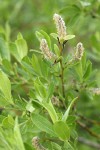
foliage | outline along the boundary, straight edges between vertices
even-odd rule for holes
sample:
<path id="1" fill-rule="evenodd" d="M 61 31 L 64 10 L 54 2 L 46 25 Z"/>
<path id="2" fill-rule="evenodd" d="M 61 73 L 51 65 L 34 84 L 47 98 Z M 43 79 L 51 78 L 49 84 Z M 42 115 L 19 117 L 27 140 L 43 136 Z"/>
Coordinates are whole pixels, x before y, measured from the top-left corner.
<path id="1" fill-rule="evenodd" d="M 100 130 L 99 111 L 100 107 L 99 103 L 100 93 L 100 72 L 99 67 L 100 59 L 100 30 L 99 26 L 100 22 L 100 1 L 91 0 L 85 1 L 78 0 L 74 1 L 71 0 L 65 1 L 56 0 L 44 1 L 9 0 L 11 1 L 4 0 L 6 1 L 0 1 L 0 20 L 1 24 L 0 29 L 0 100 L 0 150 L 39 150 L 43 149 L 52 150 L 64 150 L 91 149 L 100 148 Z M 63 16 L 68 28 L 67 29 L 62 18 L 60 24 L 55 21 L 57 32 L 57 34 L 52 17 L 55 11 Z M 81 142 L 87 145 L 86 147 Z M 15 38 L 17 34 L 17 40 Z M 59 30 L 61 30 L 60 35 Z"/>

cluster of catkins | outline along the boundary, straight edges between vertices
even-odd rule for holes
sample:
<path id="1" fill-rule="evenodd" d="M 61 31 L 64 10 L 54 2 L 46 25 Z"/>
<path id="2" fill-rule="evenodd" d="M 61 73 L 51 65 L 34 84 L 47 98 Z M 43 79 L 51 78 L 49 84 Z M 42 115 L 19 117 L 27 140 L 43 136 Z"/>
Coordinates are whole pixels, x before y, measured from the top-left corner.
<path id="1" fill-rule="evenodd" d="M 65 38 L 67 34 L 66 29 L 65 23 L 63 19 L 60 15 L 56 14 L 54 14 L 53 19 L 55 22 L 57 30 L 58 37 L 59 41 L 63 39 L 64 39 L 64 36 Z M 54 53 L 50 51 L 48 44 L 46 40 L 47 39 L 42 39 L 40 43 L 40 48 L 43 54 L 45 59 L 50 60 L 54 58 L 56 59 L 56 57 Z M 81 60 L 82 57 L 84 52 L 84 48 L 82 43 L 80 43 L 82 42 L 78 43 L 76 47 L 76 51 L 75 54 L 74 59 L 79 60 Z"/>

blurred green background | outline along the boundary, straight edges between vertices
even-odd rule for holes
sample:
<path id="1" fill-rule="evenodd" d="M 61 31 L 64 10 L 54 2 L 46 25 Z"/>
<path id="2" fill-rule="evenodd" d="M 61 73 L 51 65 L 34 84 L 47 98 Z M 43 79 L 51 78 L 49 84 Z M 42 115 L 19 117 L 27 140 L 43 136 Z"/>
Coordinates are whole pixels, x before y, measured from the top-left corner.
<path id="1" fill-rule="evenodd" d="M 55 28 L 55 26 L 52 19 L 54 13 L 58 13 L 62 15 L 66 23 L 67 29 L 69 33 L 71 32 L 76 35 L 76 39 L 75 43 L 81 41 L 84 43 L 85 47 L 89 49 L 89 51 L 90 51 L 94 50 L 92 49 L 95 44 L 96 43 L 92 43 L 92 37 L 96 40 L 100 40 L 99 35 L 100 37 L 100 0 L 72 0 L 41 0 L 0 0 L 0 24 L 4 27 L 6 22 L 10 23 L 11 31 L 11 38 L 12 40 L 16 39 L 17 32 L 21 32 L 27 41 L 30 48 L 35 47 L 36 49 L 37 44 L 37 40 L 35 36 L 35 31 L 38 30 L 43 29 L 49 33 L 54 32 Z M 95 50 L 99 51 L 98 49 Z"/>
<path id="2" fill-rule="evenodd" d="M 39 49 L 39 43 L 35 35 L 35 33 L 38 29 L 38 31 L 42 29 L 48 33 L 49 34 L 52 32 L 56 32 L 55 26 L 53 22 L 53 14 L 55 13 L 59 13 L 64 19 L 66 23 L 67 28 L 67 32 L 70 34 L 71 33 L 76 35 L 76 38 L 67 44 L 66 48 L 69 50 L 73 47 L 75 47 L 78 42 L 82 42 L 85 48 L 88 57 L 93 63 L 93 68 L 97 69 L 96 78 L 95 77 L 97 87 L 100 87 L 100 0 L 0 0 L 0 35 L 1 37 L 8 32 L 8 36 L 3 38 L 5 38 L 9 41 L 15 41 L 16 38 L 18 33 L 21 32 L 23 36 L 26 40 L 28 44 L 29 49 Z M 84 103 L 84 107 L 83 109 L 83 105 L 79 104 L 79 110 L 83 111 L 83 113 L 87 115 L 88 116 L 98 117 L 99 120 L 100 118 L 100 111 L 99 113 L 100 107 L 100 98 L 99 96 L 95 97 L 95 101 L 90 100 L 90 102 L 86 96 L 87 96 L 87 94 L 84 99 L 85 99 L 86 103 Z M 78 144 L 79 150 L 90 150 L 93 148 L 90 148 L 82 144 Z M 83 136 L 85 135 L 88 139 L 88 134 L 86 135 L 83 130 L 79 134 Z M 94 126 L 94 130 L 100 133 L 100 129 L 95 128 Z M 1 45 L 0 47 L 0 52 L 2 51 Z M 84 108 L 86 109 L 84 113 L 84 109 Z M 82 104 L 84 101 L 83 99 L 83 102 L 81 101 Z"/>

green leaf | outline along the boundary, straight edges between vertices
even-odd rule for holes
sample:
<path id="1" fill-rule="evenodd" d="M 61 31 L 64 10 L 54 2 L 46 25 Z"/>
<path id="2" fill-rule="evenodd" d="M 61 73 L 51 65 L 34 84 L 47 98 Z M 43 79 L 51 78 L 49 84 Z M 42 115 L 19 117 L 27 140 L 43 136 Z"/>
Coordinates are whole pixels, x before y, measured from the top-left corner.
<path id="1" fill-rule="evenodd" d="M 86 64 L 86 55 L 85 50 L 82 58 L 82 66 L 83 70 L 85 70 Z"/>
<path id="2" fill-rule="evenodd" d="M 67 140 L 64 144 L 63 150 L 75 150 Z"/>
<path id="3" fill-rule="evenodd" d="M 55 33 L 51 33 L 50 35 L 55 39 L 57 40 L 58 35 Z"/>
<path id="4" fill-rule="evenodd" d="M 79 97 L 77 97 L 73 99 L 65 113 L 62 118 L 62 121 L 66 122 L 67 119 L 69 115 L 70 110 L 74 103 L 77 99 Z"/>
<path id="5" fill-rule="evenodd" d="M 38 73 L 38 75 L 42 76 L 41 67 L 40 66 L 40 62 L 36 55 L 34 53 L 32 56 L 31 62 L 32 66 L 36 73 Z"/>
<path id="6" fill-rule="evenodd" d="M 53 94 L 54 88 L 54 82 L 51 82 L 49 86 L 49 88 L 47 94 L 47 103 Z"/>
<path id="7" fill-rule="evenodd" d="M 68 35 L 64 37 L 64 41 L 65 39 L 66 41 L 71 39 L 75 37 L 75 35 Z"/>
<path id="8" fill-rule="evenodd" d="M 12 129 L 10 128 L 14 127 L 14 121 L 12 117 L 13 116 L 8 115 L 8 117 L 5 117 L 2 122 L 2 126 L 5 128 L 7 128 Z"/>
<path id="9" fill-rule="evenodd" d="M 8 59 L 10 62 L 10 53 L 9 48 L 7 44 L 4 39 L 0 37 L 0 54 L 3 59 Z"/>
<path id="10" fill-rule="evenodd" d="M 17 39 L 15 42 L 15 45 L 16 43 L 18 53 L 21 59 L 23 59 L 23 57 L 27 56 L 28 50 L 27 44 L 25 40 L 23 38 L 21 34 L 18 34 Z"/>
<path id="11" fill-rule="evenodd" d="M 31 100 L 30 102 L 28 102 L 26 106 L 26 110 L 31 113 L 36 109 L 32 106 Z"/>
<path id="12" fill-rule="evenodd" d="M 9 41 L 11 32 L 11 29 L 8 23 L 8 21 L 5 25 L 6 31 L 5 32 L 6 40 Z"/>
<path id="13" fill-rule="evenodd" d="M 57 113 L 56 112 L 50 100 L 49 103 L 45 102 L 43 100 L 42 101 L 40 97 L 38 100 L 31 99 L 33 100 L 31 101 L 33 101 L 45 108 L 50 116 L 53 123 L 55 123 L 58 119 Z M 36 95 L 35 94 L 35 96 L 36 96 Z"/>
<path id="14" fill-rule="evenodd" d="M 42 103 L 42 105 L 48 112 L 54 124 L 58 119 L 58 117 L 56 112 L 50 100 L 49 104 L 45 102 Z"/>
<path id="15" fill-rule="evenodd" d="M 76 117 L 74 116 L 68 115 L 67 122 L 68 125 L 71 125 L 75 123 Z"/>
<path id="16" fill-rule="evenodd" d="M 16 58 L 18 62 L 21 62 L 21 59 L 19 54 L 17 50 L 17 47 L 15 43 L 11 42 L 9 45 L 11 54 Z"/>
<path id="17" fill-rule="evenodd" d="M 31 116 L 33 124 L 35 124 L 40 130 L 45 132 L 51 135 L 52 136 L 57 136 L 54 131 L 53 129 L 53 125 L 44 117 L 38 114 L 32 114 L 32 118 Z"/>
<path id="18" fill-rule="evenodd" d="M 96 52 L 99 52 L 100 50 L 99 51 L 100 45 L 100 43 L 98 39 L 100 39 L 96 37 L 96 34 L 92 36 L 91 39 L 91 44 L 92 44 L 94 49 L 95 49 Z M 98 32 L 97 31 L 97 33 L 98 33 Z"/>
<path id="19" fill-rule="evenodd" d="M 6 99 L 7 99 L 9 103 L 13 104 L 11 92 L 11 85 L 10 81 L 5 73 L 0 70 L 0 89 L 4 95 Z"/>
<path id="20" fill-rule="evenodd" d="M 18 150 L 25 150 L 24 146 L 21 135 L 18 122 L 18 118 L 16 117 L 15 121 L 14 132 L 14 137 L 17 142 L 17 146 L 16 144 Z"/>
<path id="21" fill-rule="evenodd" d="M 88 60 L 86 71 L 83 77 L 85 79 L 89 78 L 90 75 L 92 70 L 92 63 L 89 61 Z"/>
<path id="22" fill-rule="evenodd" d="M 11 72 L 13 74 L 11 62 L 8 61 L 10 60 L 4 59 L 3 58 L 2 62 L 4 70 L 8 71 L 6 72 L 10 74 Z"/>
<path id="23" fill-rule="evenodd" d="M 43 98 L 43 100 L 45 100 L 47 95 L 47 92 L 44 86 L 38 77 L 34 82 L 34 86 L 36 91 L 39 95 L 39 96 Z"/>
<path id="24" fill-rule="evenodd" d="M 41 41 L 43 38 L 44 40 L 44 37 L 40 32 L 36 31 L 36 33 L 35 33 L 38 40 Z"/>
<path id="25" fill-rule="evenodd" d="M 59 122 L 55 122 L 54 126 L 54 130 L 55 132 L 61 140 L 65 141 L 69 139 L 70 135 L 70 131 L 69 128 L 66 123 L 62 121 L 57 121 Z"/>
<path id="26" fill-rule="evenodd" d="M 57 45 L 55 43 L 54 46 L 54 51 L 57 56 L 60 56 L 60 51 Z"/>
<path id="27" fill-rule="evenodd" d="M 4 94 L 0 92 L 0 106 L 3 107 L 9 105 L 9 101 L 5 98 Z"/>
<path id="28" fill-rule="evenodd" d="M 17 36 L 18 41 L 19 39 L 23 39 L 23 37 L 21 33 L 19 32 Z"/>
<path id="29" fill-rule="evenodd" d="M 75 68 L 76 74 L 77 72 L 78 78 L 81 82 L 83 78 L 83 70 L 81 61 L 79 62 L 74 66 Z"/>
<path id="30" fill-rule="evenodd" d="M 4 134 L 8 131 L 4 132 L 4 131 L 0 126 L 0 150 L 12 150 L 12 145 L 10 145 L 10 144 L 6 139 L 7 135 L 8 134 Z M 6 137 L 4 136 L 6 135 Z M 9 137 L 9 139 L 10 139 L 10 138 Z"/>
<path id="31" fill-rule="evenodd" d="M 30 49 L 31 52 L 34 52 L 39 54 L 43 54 L 41 51 L 33 49 Z"/>
<path id="32" fill-rule="evenodd" d="M 60 145 L 56 144 L 58 143 L 51 142 L 52 148 L 54 150 L 62 150 Z"/>
<path id="33" fill-rule="evenodd" d="M 47 41 L 48 45 L 50 49 L 51 50 L 52 50 L 51 45 L 51 40 L 49 36 L 45 31 L 42 30 L 40 31 L 44 37 Z"/>

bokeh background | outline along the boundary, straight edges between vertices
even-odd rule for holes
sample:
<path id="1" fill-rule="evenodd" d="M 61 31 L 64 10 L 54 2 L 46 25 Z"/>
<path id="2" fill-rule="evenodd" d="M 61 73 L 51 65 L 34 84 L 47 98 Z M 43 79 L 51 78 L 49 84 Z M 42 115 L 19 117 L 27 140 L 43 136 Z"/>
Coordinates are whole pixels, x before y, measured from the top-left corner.
<path id="1" fill-rule="evenodd" d="M 68 51 L 72 49 L 72 47 L 75 47 L 78 42 L 82 42 L 85 48 L 88 58 L 92 61 L 94 70 L 95 69 L 97 69 L 96 76 L 94 80 L 96 80 L 96 86 L 100 88 L 100 0 L 0 0 L 0 37 L 4 36 L 8 32 L 7 36 L 5 36 L 6 40 L 11 41 L 15 41 L 18 33 L 21 32 L 24 38 L 26 39 L 29 49 L 39 49 L 39 43 L 36 37 L 35 33 L 38 29 L 39 32 L 42 29 L 48 33 L 49 34 L 55 31 L 56 31 L 55 26 L 53 20 L 53 14 L 55 13 L 59 13 L 64 19 L 66 23 L 67 28 L 67 32 L 76 35 L 76 38 L 72 40 L 67 44 L 66 48 Z M 85 95 L 83 101 L 79 102 L 81 107 L 79 107 L 79 111 L 83 112 L 83 115 L 87 115 L 89 117 L 93 117 L 98 119 L 99 121 L 100 117 L 100 98 L 99 96 L 95 97 L 95 101 Z M 82 144 L 78 144 L 79 150 L 88 150 L 92 149 Z M 82 130 L 80 128 L 80 132 L 79 134 L 88 138 L 90 138 L 90 136 Z M 93 130 L 99 133 L 100 133 L 100 128 L 96 127 L 93 126 Z M 3 51 L 2 46 L 0 46 L 0 53 Z M 97 141 L 97 138 L 92 140 Z M 51 40 L 53 41 L 52 37 Z"/>

